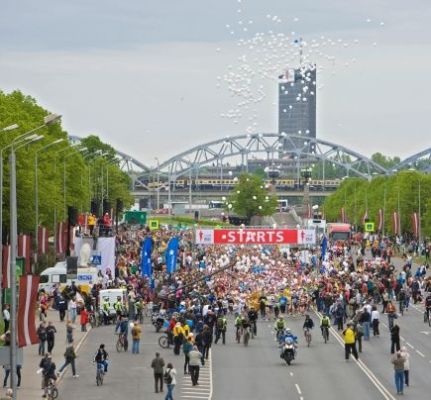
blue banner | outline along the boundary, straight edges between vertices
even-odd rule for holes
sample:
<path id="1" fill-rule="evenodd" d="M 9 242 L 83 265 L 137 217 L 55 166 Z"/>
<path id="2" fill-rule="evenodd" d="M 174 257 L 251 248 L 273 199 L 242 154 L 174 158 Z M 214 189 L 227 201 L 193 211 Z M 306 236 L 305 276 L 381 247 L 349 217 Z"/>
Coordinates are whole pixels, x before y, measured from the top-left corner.
<path id="1" fill-rule="evenodd" d="M 141 275 L 151 277 L 152 275 L 152 263 L 151 259 L 152 249 L 153 242 L 151 237 L 148 237 L 144 239 L 141 251 Z"/>
<path id="2" fill-rule="evenodd" d="M 322 261 L 325 260 L 326 253 L 327 249 L 327 245 L 328 245 L 326 236 L 324 236 L 321 245 L 321 257 Z"/>
<path id="3" fill-rule="evenodd" d="M 166 262 L 167 272 L 170 274 L 175 272 L 176 271 L 178 252 L 179 246 L 179 242 L 177 237 L 172 237 L 174 238 L 171 238 L 168 244 L 166 252 Z"/>

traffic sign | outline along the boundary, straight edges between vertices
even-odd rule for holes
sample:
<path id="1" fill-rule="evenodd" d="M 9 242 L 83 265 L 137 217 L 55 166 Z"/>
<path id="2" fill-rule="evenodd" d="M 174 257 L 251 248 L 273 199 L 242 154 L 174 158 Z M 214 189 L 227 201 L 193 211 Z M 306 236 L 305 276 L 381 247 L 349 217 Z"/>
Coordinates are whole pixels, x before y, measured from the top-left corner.
<path id="1" fill-rule="evenodd" d="M 373 222 L 366 222 L 365 225 L 365 232 L 374 232 L 375 230 L 375 223 Z"/>
<path id="2" fill-rule="evenodd" d="M 157 219 L 150 219 L 149 221 L 148 219 L 148 224 L 150 231 L 157 230 L 159 229 L 159 220 Z"/>

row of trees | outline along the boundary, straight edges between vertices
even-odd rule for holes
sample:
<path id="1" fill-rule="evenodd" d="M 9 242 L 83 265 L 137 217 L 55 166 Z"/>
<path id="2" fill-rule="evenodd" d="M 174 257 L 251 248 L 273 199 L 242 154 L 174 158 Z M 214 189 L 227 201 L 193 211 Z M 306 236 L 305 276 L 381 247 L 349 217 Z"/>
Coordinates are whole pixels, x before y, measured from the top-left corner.
<path id="1" fill-rule="evenodd" d="M 130 194 L 130 181 L 128 176 L 120 170 L 118 163 L 115 159 L 115 150 L 110 146 L 101 142 L 97 136 L 90 136 L 82 140 L 82 146 L 74 146 L 69 142 L 67 133 L 63 130 L 59 122 L 36 131 L 44 138 L 38 142 L 21 148 L 17 151 L 17 192 L 18 214 L 18 232 L 33 233 L 36 224 L 35 215 L 35 168 L 36 152 L 38 156 L 38 178 L 39 224 L 48 227 L 53 233 L 54 214 L 57 213 L 57 222 L 67 217 L 67 206 L 74 206 L 81 212 L 89 211 L 91 199 L 96 198 L 100 201 L 103 197 L 114 205 L 117 198 L 121 199 L 125 207 L 131 206 L 133 200 Z M 0 133 L 0 149 L 4 149 L 3 154 L 4 167 L 3 174 L 3 228 L 6 234 L 9 227 L 9 179 L 8 152 L 5 148 L 18 136 L 42 125 L 44 117 L 50 113 L 37 104 L 36 100 L 17 91 L 7 94 L 0 91 L 0 129 L 13 124 L 19 124 L 18 128 L 12 131 Z M 43 150 L 46 145 L 62 138 L 60 143 Z M 81 151 L 84 146 L 87 150 Z"/>
<path id="2" fill-rule="evenodd" d="M 391 176 L 378 176 L 369 181 L 359 178 L 349 178 L 344 180 L 337 191 L 326 199 L 324 206 L 325 217 L 329 221 L 341 221 L 341 209 L 344 208 L 348 222 L 361 226 L 363 217 L 367 210 L 369 221 L 377 223 L 379 210 L 384 211 L 384 231 L 393 234 L 394 230 L 392 220 L 393 212 L 399 212 L 401 232 L 406 233 L 412 233 L 412 214 L 417 212 L 421 219 L 420 223 L 422 235 L 431 236 L 431 175 L 409 170 L 405 170 Z"/>

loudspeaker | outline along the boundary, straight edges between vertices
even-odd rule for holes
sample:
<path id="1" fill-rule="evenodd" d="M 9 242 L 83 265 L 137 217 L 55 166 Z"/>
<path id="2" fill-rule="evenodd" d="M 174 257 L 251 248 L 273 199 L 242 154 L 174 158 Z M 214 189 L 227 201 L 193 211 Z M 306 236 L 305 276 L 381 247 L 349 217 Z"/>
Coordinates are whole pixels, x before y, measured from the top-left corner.
<path id="1" fill-rule="evenodd" d="M 111 210 L 111 205 L 109 201 L 104 199 L 103 202 L 103 214 L 107 213 L 110 214 Z"/>
<path id="2" fill-rule="evenodd" d="M 195 211 L 194 212 L 194 220 L 197 222 L 199 219 L 199 211 L 197 210 Z"/>
<path id="3" fill-rule="evenodd" d="M 74 226 L 78 224 L 78 212 L 77 208 L 70 206 L 68 206 L 68 218 L 70 225 Z"/>
<path id="4" fill-rule="evenodd" d="M 78 257 L 72 257 L 70 256 L 66 258 L 67 275 L 77 275 L 78 261 Z"/>
<path id="5" fill-rule="evenodd" d="M 91 202 L 91 214 L 98 216 L 100 208 L 100 202 L 98 200 L 94 199 Z"/>

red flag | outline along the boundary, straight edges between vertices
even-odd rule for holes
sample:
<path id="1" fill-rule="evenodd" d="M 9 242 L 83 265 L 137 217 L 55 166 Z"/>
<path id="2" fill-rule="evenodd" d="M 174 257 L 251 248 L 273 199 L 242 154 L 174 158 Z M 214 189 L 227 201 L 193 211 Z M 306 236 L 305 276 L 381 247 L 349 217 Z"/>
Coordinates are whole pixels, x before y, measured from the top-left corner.
<path id="1" fill-rule="evenodd" d="M 47 228 L 40 226 L 38 228 L 38 255 L 47 254 L 48 252 L 48 241 L 49 233 L 47 229 Z"/>
<path id="2" fill-rule="evenodd" d="M 412 225 L 414 237 L 417 238 L 419 237 L 419 220 L 418 215 L 416 212 L 412 214 Z"/>
<path id="3" fill-rule="evenodd" d="M 28 274 L 32 272 L 31 269 L 31 240 L 29 235 L 20 234 L 18 237 L 18 257 L 21 257 L 25 259 L 25 273 Z"/>
<path id="4" fill-rule="evenodd" d="M 347 219 L 346 216 L 345 209 L 343 206 L 341 209 L 341 221 L 342 223 L 346 223 Z"/>
<path id="5" fill-rule="evenodd" d="M 397 212 L 395 211 L 394 210 L 393 217 L 393 230 L 395 235 L 400 235 L 400 230 L 401 232 L 400 225 L 400 218 Z"/>
<path id="6" fill-rule="evenodd" d="M 378 231 L 381 232 L 383 228 L 383 213 L 382 209 L 379 209 L 378 212 Z"/>
<path id="7" fill-rule="evenodd" d="M 65 222 L 59 222 L 57 227 L 56 238 L 56 250 L 57 254 L 64 254 L 66 253 L 67 241 L 67 223 Z"/>
<path id="8" fill-rule="evenodd" d="M 38 293 L 39 277 L 31 275 L 25 275 L 20 278 L 19 289 L 19 303 L 17 327 L 18 335 L 18 343 L 19 347 L 22 347 L 34 344 L 39 343 L 39 339 L 37 334 L 35 320 L 36 322 L 35 313 Z"/>
<path id="9" fill-rule="evenodd" d="M 362 225 L 365 225 L 366 221 L 368 218 L 368 209 L 366 209 L 364 214 L 362 218 Z"/>
<path id="10" fill-rule="evenodd" d="M 10 245 L 7 246 L 3 245 L 2 248 L 2 278 L 2 288 L 9 288 L 11 287 L 10 282 Z"/>

